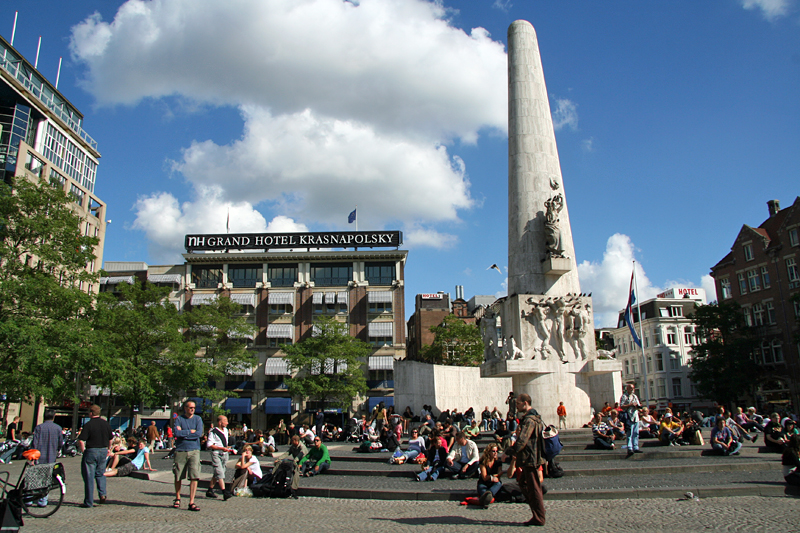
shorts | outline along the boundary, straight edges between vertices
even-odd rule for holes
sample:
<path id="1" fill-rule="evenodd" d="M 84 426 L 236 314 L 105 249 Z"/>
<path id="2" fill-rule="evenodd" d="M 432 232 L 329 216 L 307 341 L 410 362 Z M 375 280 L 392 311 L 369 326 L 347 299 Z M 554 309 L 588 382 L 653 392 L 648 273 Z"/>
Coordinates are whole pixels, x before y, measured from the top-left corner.
<path id="1" fill-rule="evenodd" d="M 212 451 L 211 456 L 211 463 L 213 470 L 213 474 L 212 479 L 217 480 L 225 480 L 226 476 L 226 463 L 228 459 L 228 453 L 226 452 L 222 453 L 217 451 Z"/>
<path id="2" fill-rule="evenodd" d="M 139 469 L 131 462 L 127 463 L 118 467 L 116 476 L 119 477 L 128 476 L 134 471 Z"/>
<path id="3" fill-rule="evenodd" d="M 173 466 L 173 472 L 175 481 L 179 481 L 188 477 L 189 480 L 197 480 L 201 477 L 200 454 L 200 450 L 193 450 L 189 451 L 176 451 Z"/>

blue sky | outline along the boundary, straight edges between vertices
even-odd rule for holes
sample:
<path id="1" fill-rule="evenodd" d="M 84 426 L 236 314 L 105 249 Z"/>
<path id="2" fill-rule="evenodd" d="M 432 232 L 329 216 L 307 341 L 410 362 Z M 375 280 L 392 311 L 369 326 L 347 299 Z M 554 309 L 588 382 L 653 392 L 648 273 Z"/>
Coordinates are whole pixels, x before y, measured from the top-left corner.
<path id="1" fill-rule="evenodd" d="M 708 269 L 727 253 L 742 224 L 758 225 L 767 215 L 766 200 L 777 199 L 787 207 L 800 192 L 800 7 L 798 0 L 720 0 L 715 2 L 449 1 L 433 4 L 419 0 L 230 0 L 107 1 L 9 0 L 0 4 L 0 34 L 10 40 L 15 10 L 20 12 L 14 45 L 32 62 L 42 35 L 39 70 L 54 82 L 60 55 L 64 60 L 58 89 L 85 114 L 84 127 L 98 142 L 101 155 L 96 192 L 109 206 L 105 260 L 144 261 L 154 265 L 180 261 L 184 233 L 223 232 L 229 209 L 232 231 L 351 230 L 346 215 L 358 204 L 359 229 L 401 229 L 410 252 L 406 272 L 407 312 L 413 311 L 413 294 L 465 287 L 465 295 L 505 293 L 505 276 L 486 268 L 493 263 L 507 266 L 506 30 L 514 19 L 528 19 L 537 31 L 556 133 L 582 288 L 594 294 L 596 327 L 613 324 L 615 312 L 625 305 L 632 257 L 637 260 L 643 300 L 674 284 L 709 288 Z"/>

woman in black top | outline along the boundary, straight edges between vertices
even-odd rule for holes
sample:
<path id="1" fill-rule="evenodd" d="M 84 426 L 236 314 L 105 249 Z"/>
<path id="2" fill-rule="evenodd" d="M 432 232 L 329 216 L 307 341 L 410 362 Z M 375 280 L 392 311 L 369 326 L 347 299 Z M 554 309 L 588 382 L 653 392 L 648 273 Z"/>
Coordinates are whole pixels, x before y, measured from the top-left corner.
<path id="1" fill-rule="evenodd" d="M 792 435 L 789 439 L 787 447 L 782 456 L 782 462 L 784 478 L 789 485 L 800 486 L 800 435 Z"/>
<path id="2" fill-rule="evenodd" d="M 499 450 L 499 445 L 495 443 L 491 443 L 485 448 L 482 456 L 479 462 L 480 466 L 479 475 L 477 486 L 478 497 L 482 506 L 486 507 L 493 502 L 497 494 L 503 486 L 500 480 L 502 473 L 502 461 L 498 458 Z"/>

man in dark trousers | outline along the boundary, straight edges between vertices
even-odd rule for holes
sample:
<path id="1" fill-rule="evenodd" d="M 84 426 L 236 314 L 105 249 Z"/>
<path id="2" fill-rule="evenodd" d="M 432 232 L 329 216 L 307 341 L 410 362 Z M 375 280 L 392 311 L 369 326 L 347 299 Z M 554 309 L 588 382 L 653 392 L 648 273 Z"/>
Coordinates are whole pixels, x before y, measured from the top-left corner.
<path id="1" fill-rule="evenodd" d="M 325 417 L 322 408 L 319 408 L 316 414 L 314 419 L 315 425 L 315 432 L 316 436 L 322 438 L 322 434 L 323 428 L 325 421 Z"/>
<path id="2" fill-rule="evenodd" d="M 113 437 L 113 432 L 108 422 L 100 417 L 101 409 L 99 405 L 92 405 L 89 410 L 91 419 L 83 427 L 78 438 L 79 450 L 83 453 L 81 467 L 85 493 L 84 500 L 80 507 L 91 509 L 94 505 L 94 492 L 93 479 L 97 486 L 99 497 L 98 503 L 106 503 L 106 479 L 104 475 L 108 453 Z"/>
<path id="3" fill-rule="evenodd" d="M 58 454 L 63 444 L 63 439 L 62 428 L 58 425 L 54 423 L 55 411 L 51 409 L 47 409 L 44 414 L 43 423 L 38 425 L 34 429 L 32 447 L 40 451 L 39 464 L 48 464 L 55 463 L 58 457 Z M 49 501 L 46 495 L 37 502 L 39 507 L 45 507 Z"/>
<path id="4" fill-rule="evenodd" d="M 519 485 L 531 509 L 533 515 L 531 519 L 522 524 L 528 526 L 543 526 L 545 522 L 545 513 L 541 480 L 539 476 L 539 468 L 545 464 L 542 434 L 544 426 L 540 416 L 531 406 L 531 397 L 525 393 L 521 393 L 516 397 L 515 404 L 517 415 L 522 417 L 517 441 L 508 453 L 512 458 L 510 474 L 517 465 L 523 469 L 519 479 Z"/>

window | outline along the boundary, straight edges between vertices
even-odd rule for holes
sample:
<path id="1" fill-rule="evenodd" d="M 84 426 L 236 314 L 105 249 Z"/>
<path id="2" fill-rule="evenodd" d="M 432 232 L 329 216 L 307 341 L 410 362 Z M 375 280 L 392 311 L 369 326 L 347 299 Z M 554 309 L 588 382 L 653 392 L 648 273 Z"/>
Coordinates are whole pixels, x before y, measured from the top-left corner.
<path id="1" fill-rule="evenodd" d="M 650 373 L 652 372 L 652 356 L 647 356 L 646 361 L 647 372 Z"/>
<path id="2" fill-rule="evenodd" d="M 654 333 L 654 344 L 657 345 L 662 344 L 662 340 L 661 331 L 657 329 Z"/>
<path id="3" fill-rule="evenodd" d="M 293 306 L 290 304 L 269 304 L 269 314 L 279 315 L 290 314 L 293 312 Z"/>
<path id="4" fill-rule="evenodd" d="M 762 266 L 761 269 L 761 274 L 762 282 L 763 286 L 765 289 L 770 287 L 770 279 L 768 269 L 766 266 Z"/>
<path id="5" fill-rule="evenodd" d="M 369 302 L 369 313 L 373 314 L 388 313 L 392 313 L 392 302 Z"/>
<path id="6" fill-rule="evenodd" d="M 351 262 L 346 264 L 311 264 L 310 271 L 311 279 L 317 287 L 330 286 L 346 286 L 349 282 L 353 280 L 353 267 Z"/>
<path id="7" fill-rule="evenodd" d="M 740 294 L 743 295 L 747 293 L 747 283 L 746 281 L 743 273 L 739 273 L 738 276 Z"/>
<path id="8" fill-rule="evenodd" d="M 229 265 L 228 272 L 228 281 L 232 284 L 234 288 L 246 287 L 247 288 L 255 288 L 257 282 L 261 282 L 262 269 L 260 265 Z"/>
<path id="9" fill-rule="evenodd" d="M 755 326 L 764 326 L 764 310 L 762 304 L 755 304 L 752 306 L 753 322 Z"/>
<path id="10" fill-rule="evenodd" d="M 800 236 L 799 234 L 800 230 L 797 228 L 793 228 L 788 231 L 790 245 L 792 246 L 796 246 L 800 245 Z"/>
<path id="11" fill-rule="evenodd" d="M 279 348 L 283 344 L 292 344 L 292 338 L 268 338 L 268 347 L 273 348 Z"/>
<path id="12" fill-rule="evenodd" d="M 670 345 L 676 345 L 677 343 L 677 337 L 676 332 L 672 331 L 667 333 L 667 344 Z"/>
<path id="13" fill-rule="evenodd" d="M 656 380 L 657 388 L 657 397 L 660 398 L 666 398 L 666 381 L 664 378 L 660 378 Z"/>
<path id="14" fill-rule="evenodd" d="M 644 342 L 644 348 L 649 348 L 649 337 L 645 335 L 643 340 Z"/>
<path id="15" fill-rule="evenodd" d="M 292 287 L 297 280 L 298 276 L 297 264 L 288 264 L 284 265 L 267 266 L 267 280 L 271 285 L 271 287 Z"/>
<path id="16" fill-rule="evenodd" d="M 788 279 L 790 283 L 797 283 L 800 279 L 800 272 L 799 274 L 795 258 L 789 258 L 785 260 L 787 269 Z"/>
<path id="17" fill-rule="evenodd" d="M 794 301 L 794 310 L 795 318 L 796 318 L 800 319 L 800 300 L 796 301 Z"/>
<path id="18" fill-rule="evenodd" d="M 625 360 L 625 375 L 629 375 L 630 373 L 630 365 L 631 361 L 629 360 Z"/>
<path id="19" fill-rule="evenodd" d="M 774 306 L 772 302 L 765 302 L 764 307 L 766 312 L 767 324 L 776 324 L 776 318 Z"/>
<path id="20" fill-rule="evenodd" d="M 730 282 L 727 277 L 720 280 L 720 285 L 723 299 L 727 299 L 732 297 L 732 291 Z"/>
<path id="21" fill-rule="evenodd" d="M 743 246 L 743 250 L 745 258 L 746 261 L 750 261 L 754 259 L 752 244 L 747 244 Z"/>
<path id="22" fill-rule="evenodd" d="M 376 347 L 388 346 L 392 346 L 393 342 L 392 337 L 370 337 L 369 340 L 372 345 Z M 447 348 L 448 355 L 455 356 L 455 349 L 450 347 Z"/>
<path id="23" fill-rule="evenodd" d="M 365 264 L 365 277 L 371 286 L 378 285 L 391 285 L 396 278 L 395 273 L 395 263 L 386 262 L 374 263 L 368 263 Z"/>
<path id="24" fill-rule="evenodd" d="M 683 396 L 682 391 L 682 386 L 681 379 L 679 378 L 673 378 L 672 383 L 672 392 L 673 397 L 679 398 Z"/>
<path id="25" fill-rule="evenodd" d="M 690 346 L 695 344 L 696 340 L 695 336 L 694 331 L 691 327 L 688 327 L 684 332 L 684 344 Z"/>
<path id="26" fill-rule="evenodd" d="M 670 309 L 670 316 L 673 317 L 682 317 L 683 315 L 683 310 L 682 306 L 671 306 Z"/>
<path id="27" fill-rule="evenodd" d="M 781 342 L 777 339 L 772 341 L 772 352 L 773 358 L 776 363 L 780 363 L 784 361 Z"/>
<path id="28" fill-rule="evenodd" d="M 656 365 L 655 371 L 659 372 L 660 371 L 664 371 L 664 357 L 666 357 L 666 354 L 656 354 L 655 357 L 655 367 Z"/>
<path id="29" fill-rule="evenodd" d="M 669 354 L 670 366 L 670 370 L 679 370 L 680 368 L 680 361 L 679 354 L 673 352 Z"/>
<path id="30" fill-rule="evenodd" d="M 652 399 L 654 396 L 655 390 L 654 383 L 651 379 L 649 382 L 649 395 Z"/>
<path id="31" fill-rule="evenodd" d="M 372 386 L 369 388 L 392 388 L 389 384 L 389 382 L 393 381 L 393 370 L 387 370 L 368 370 L 368 380 Z"/>
<path id="32" fill-rule="evenodd" d="M 634 374 L 638 374 L 639 373 L 638 364 L 638 357 L 637 357 L 632 360 L 632 370 Z"/>
<path id="33" fill-rule="evenodd" d="M 753 325 L 751 312 L 749 307 L 744 307 L 746 308 L 742 308 L 742 310 L 744 317 L 744 321 L 746 326 L 751 326 Z"/>
<path id="34" fill-rule="evenodd" d="M 755 270 L 751 270 L 747 272 L 748 281 L 749 285 L 749 289 L 751 292 L 755 291 L 760 290 L 760 282 L 758 272 Z"/>
<path id="35" fill-rule="evenodd" d="M 208 265 L 206 266 L 193 266 L 191 274 L 192 281 L 195 285 L 196 288 L 217 288 L 222 281 L 222 265 Z"/>

